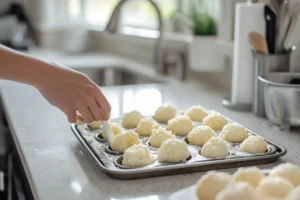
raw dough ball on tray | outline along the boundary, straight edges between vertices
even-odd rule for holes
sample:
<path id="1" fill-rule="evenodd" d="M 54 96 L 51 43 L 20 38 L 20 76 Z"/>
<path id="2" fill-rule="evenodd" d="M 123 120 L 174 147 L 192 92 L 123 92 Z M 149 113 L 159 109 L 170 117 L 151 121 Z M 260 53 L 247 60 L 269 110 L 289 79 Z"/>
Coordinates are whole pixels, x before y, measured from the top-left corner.
<path id="1" fill-rule="evenodd" d="M 248 138 L 243 141 L 240 145 L 239 150 L 245 152 L 254 154 L 259 153 L 265 153 L 267 150 L 267 143 L 264 139 L 263 137 L 259 136 L 249 136 Z"/>
<path id="2" fill-rule="evenodd" d="M 134 168 L 137 167 L 142 167 L 151 164 L 155 161 L 155 156 L 151 154 L 149 149 L 147 146 L 140 144 L 136 144 L 131 147 L 125 150 L 123 157 L 122 164 L 125 166 Z"/>
<path id="3" fill-rule="evenodd" d="M 140 143 L 138 134 L 132 130 L 128 130 L 126 131 L 121 133 L 115 136 L 112 142 L 112 146 L 113 150 L 117 151 L 118 152 L 122 153 L 128 148 L 134 145 L 134 144 L 138 144 Z"/>
<path id="4" fill-rule="evenodd" d="M 220 137 L 225 140 L 229 142 L 231 142 L 235 143 L 244 141 L 248 136 L 247 130 L 242 126 L 236 123 L 229 123 L 225 126 L 224 126 L 220 134 Z"/>
<path id="5" fill-rule="evenodd" d="M 187 145 L 184 141 L 177 139 L 169 139 L 165 141 L 164 141 L 158 151 L 158 158 L 160 161 L 167 162 L 177 162 L 186 161 L 189 157 L 190 155 L 189 150 Z"/>
<path id="6" fill-rule="evenodd" d="M 223 158 L 228 156 L 229 154 L 229 147 L 228 143 L 219 137 L 212 137 L 205 143 L 201 150 L 201 155 L 208 158 Z"/>
<path id="7" fill-rule="evenodd" d="M 163 123 L 167 123 L 168 121 L 169 120 L 175 117 L 177 112 L 176 107 L 172 105 L 168 104 L 167 104 L 160 106 L 155 112 L 154 118 L 159 122 Z"/>
<path id="8" fill-rule="evenodd" d="M 208 126 L 196 126 L 188 135 L 188 140 L 190 144 L 198 146 L 203 146 L 211 137 L 215 137 L 217 136 L 214 130 L 213 130 Z"/>
<path id="9" fill-rule="evenodd" d="M 92 122 L 87 124 L 89 128 L 94 129 L 100 129 L 101 125 L 101 121 L 94 121 Z"/>
<path id="10" fill-rule="evenodd" d="M 125 128 L 136 128 L 141 118 L 143 118 L 143 117 L 140 112 L 139 112 L 135 110 L 128 113 L 125 113 L 123 117 L 122 124 Z"/>
<path id="11" fill-rule="evenodd" d="M 203 119 L 203 124 L 201 125 L 205 125 L 211 127 L 213 130 L 218 131 L 216 130 L 221 130 L 228 122 L 221 114 L 217 113 L 213 114 L 211 114 L 207 116 Z"/>
<path id="12" fill-rule="evenodd" d="M 159 126 L 158 124 L 151 119 L 147 119 L 141 118 L 137 126 L 136 130 L 139 135 L 146 136 L 150 136 L 153 130 L 153 129 L 157 129 Z"/>
<path id="13" fill-rule="evenodd" d="M 192 121 L 202 121 L 204 117 L 205 117 L 209 114 L 200 106 L 193 106 L 189 108 L 185 113 Z"/>
<path id="14" fill-rule="evenodd" d="M 182 115 L 184 116 L 178 116 L 168 121 L 168 130 L 169 130 L 178 135 L 186 135 L 192 130 L 194 126 L 193 123 L 188 116 Z"/>
<path id="15" fill-rule="evenodd" d="M 168 139 L 174 139 L 176 138 L 175 135 L 173 135 L 171 131 L 167 131 L 166 129 L 162 128 L 157 128 L 159 129 L 154 129 L 149 139 L 150 145 L 153 147 L 159 148 L 164 141 Z"/>

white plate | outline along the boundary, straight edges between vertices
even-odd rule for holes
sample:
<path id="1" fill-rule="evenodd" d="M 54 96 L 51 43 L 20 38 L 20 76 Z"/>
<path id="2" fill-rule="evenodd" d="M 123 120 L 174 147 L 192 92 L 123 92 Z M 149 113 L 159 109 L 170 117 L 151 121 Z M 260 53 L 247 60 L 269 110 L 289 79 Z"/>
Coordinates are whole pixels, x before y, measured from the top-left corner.
<path id="1" fill-rule="evenodd" d="M 193 185 L 178 191 L 178 192 L 175 193 L 170 196 L 170 200 L 185 200 L 183 199 L 190 200 L 198 200 L 197 196 L 196 195 L 196 185 Z"/>

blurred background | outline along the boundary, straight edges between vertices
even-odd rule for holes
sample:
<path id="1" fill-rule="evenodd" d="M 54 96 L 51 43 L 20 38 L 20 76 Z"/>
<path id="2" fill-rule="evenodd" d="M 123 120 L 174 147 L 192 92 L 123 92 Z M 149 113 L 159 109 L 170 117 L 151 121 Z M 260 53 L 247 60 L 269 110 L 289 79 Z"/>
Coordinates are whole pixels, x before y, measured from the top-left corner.
<path id="1" fill-rule="evenodd" d="M 162 29 L 159 29 L 158 15 L 153 5 L 146 0 L 130 0 L 122 7 L 116 35 L 105 29 L 119 0 L 0 0 L 0 42 L 9 46 L 21 50 L 34 50 L 50 55 L 46 50 L 62 52 L 69 54 L 80 54 L 88 52 L 103 52 L 131 59 L 138 62 L 151 65 L 153 61 L 153 49 L 159 36 L 164 36 L 159 41 L 160 48 L 161 64 L 167 67 L 168 75 L 178 77 L 182 80 L 196 84 L 200 81 L 209 85 L 216 84 L 230 94 L 232 71 L 232 64 L 234 33 L 234 4 L 247 1 L 244 0 L 153 0 L 158 6 L 161 12 L 163 22 Z M 299 72 L 299 50 L 292 54 L 291 70 Z M 294 33 L 295 37 L 300 33 L 299 27 Z M 179 74 L 173 71 L 179 69 Z M 269 0 L 261 0 L 266 3 Z"/>

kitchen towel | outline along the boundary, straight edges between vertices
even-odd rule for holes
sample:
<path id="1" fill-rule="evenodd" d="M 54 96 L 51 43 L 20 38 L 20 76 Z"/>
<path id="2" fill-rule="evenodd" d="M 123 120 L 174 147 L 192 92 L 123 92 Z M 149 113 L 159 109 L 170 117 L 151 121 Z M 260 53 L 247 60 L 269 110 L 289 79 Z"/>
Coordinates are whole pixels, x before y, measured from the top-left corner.
<path id="1" fill-rule="evenodd" d="M 232 84 L 232 90 L 231 99 L 232 103 L 237 104 L 249 104 L 253 101 L 254 87 L 254 71 L 253 58 L 250 46 L 248 42 L 248 33 L 252 31 L 258 32 L 265 37 L 266 24 L 264 18 L 264 8 L 265 4 L 261 3 L 237 3 L 235 10 L 235 21 L 234 44 L 233 71 Z"/>

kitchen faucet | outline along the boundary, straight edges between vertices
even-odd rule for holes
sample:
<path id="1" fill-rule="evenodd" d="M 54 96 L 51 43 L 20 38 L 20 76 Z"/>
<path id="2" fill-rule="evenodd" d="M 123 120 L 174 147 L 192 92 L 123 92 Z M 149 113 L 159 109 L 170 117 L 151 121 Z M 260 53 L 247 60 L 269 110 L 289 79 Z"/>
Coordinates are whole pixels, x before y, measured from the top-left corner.
<path id="1" fill-rule="evenodd" d="M 153 60 L 153 64 L 155 68 L 156 71 L 161 74 L 166 74 L 165 70 L 161 61 L 162 55 L 162 48 L 161 48 L 163 36 L 163 26 L 162 15 L 160 10 L 157 4 L 152 0 L 146 0 L 154 7 L 158 17 L 158 21 L 159 25 L 158 29 L 159 33 L 154 49 Z M 120 17 L 121 9 L 124 4 L 130 0 L 120 0 L 113 11 L 105 30 L 106 31 L 110 33 L 115 34 L 117 31 L 119 23 Z"/>

